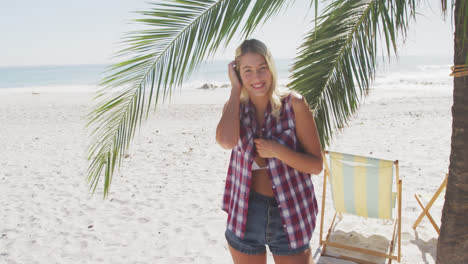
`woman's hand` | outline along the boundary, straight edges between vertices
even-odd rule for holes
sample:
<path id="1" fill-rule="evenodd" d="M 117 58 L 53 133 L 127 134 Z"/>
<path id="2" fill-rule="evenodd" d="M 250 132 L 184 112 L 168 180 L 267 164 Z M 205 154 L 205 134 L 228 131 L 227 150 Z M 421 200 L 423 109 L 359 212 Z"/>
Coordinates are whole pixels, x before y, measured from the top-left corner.
<path id="1" fill-rule="evenodd" d="M 282 145 L 277 142 L 273 140 L 261 139 L 255 139 L 254 141 L 257 151 L 258 155 L 263 158 L 272 158 L 277 157 L 278 152 L 279 152 Z"/>
<path id="2" fill-rule="evenodd" d="M 240 96 L 242 88 L 242 85 L 238 75 L 236 71 L 236 61 L 234 60 L 228 64 L 228 71 L 229 77 L 231 84 L 231 93 L 232 93 L 237 96 L 237 95 Z"/>

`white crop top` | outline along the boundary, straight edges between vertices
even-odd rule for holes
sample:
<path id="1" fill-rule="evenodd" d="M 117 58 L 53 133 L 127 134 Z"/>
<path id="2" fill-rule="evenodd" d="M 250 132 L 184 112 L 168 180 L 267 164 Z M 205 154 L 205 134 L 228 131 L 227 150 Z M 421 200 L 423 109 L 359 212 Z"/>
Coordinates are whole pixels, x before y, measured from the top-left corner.
<path id="1" fill-rule="evenodd" d="M 251 170 L 253 171 L 254 170 L 267 169 L 267 166 L 261 167 L 259 166 L 255 160 L 254 159 Z"/>

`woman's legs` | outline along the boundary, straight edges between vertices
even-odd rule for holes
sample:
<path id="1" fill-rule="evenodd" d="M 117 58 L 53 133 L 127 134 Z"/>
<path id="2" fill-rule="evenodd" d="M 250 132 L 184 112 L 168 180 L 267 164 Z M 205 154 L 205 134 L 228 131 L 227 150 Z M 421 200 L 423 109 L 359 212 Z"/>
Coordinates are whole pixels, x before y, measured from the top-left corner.
<path id="1" fill-rule="evenodd" d="M 262 253 L 263 254 L 253 255 L 245 254 L 238 251 L 233 248 L 228 244 L 232 258 L 233 258 L 234 264 L 265 264 L 267 263 L 266 252 Z"/>
<path id="2" fill-rule="evenodd" d="M 291 250 L 289 246 L 287 235 L 283 227 L 280 214 L 276 200 L 254 192 L 250 193 L 249 205 L 245 235 L 242 240 L 231 231 L 226 230 L 225 234 L 231 255 L 235 264 L 267 264 L 267 258 L 265 248 L 265 243 L 267 243 L 273 255 L 276 264 L 312 264 L 311 251 L 308 244 L 296 249 Z"/>
<path id="3" fill-rule="evenodd" d="M 313 264 L 313 259 L 311 255 L 311 251 L 309 247 L 308 249 L 300 253 L 293 255 L 286 256 L 274 255 L 273 256 L 275 263 L 276 264 Z"/>
<path id="4" fill-rule="evenodd" d="M 233 248 L 228 244 L 233 261 L 234 264 L 266 264 L 267 262 L 266 252 L 261 254 L 255 255 L 251 255 L 242 253 L 238 251 Z M 313 261 L 310 248 L 305 251 L 294 255 L 287 256 L 277 255 L 273 255 L 274 260 L 276 264 L 313 264 Z"/>

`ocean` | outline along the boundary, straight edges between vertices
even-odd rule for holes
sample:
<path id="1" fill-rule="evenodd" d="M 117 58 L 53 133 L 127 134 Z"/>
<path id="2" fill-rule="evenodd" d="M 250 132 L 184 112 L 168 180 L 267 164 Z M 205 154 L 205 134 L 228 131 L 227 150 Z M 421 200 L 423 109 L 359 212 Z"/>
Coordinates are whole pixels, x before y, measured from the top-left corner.
<path id="1" fill-rule="evenodd" d="M 449 75 L 452 58 L 448 56 L 402 56 L 397 60 L 393 58 L 390 64 L 379 59 L 379 66 L 376 73 L 376 77 L 371 89 L 383 91 L 388 90 L 388 95 L 399 95 L 403 96 L 412 92 L 424 93 L 430 89 L 433 95 L 452 96 L 452 79 Z M 0 91 L 33 93 L 56 92 L 88 92 L 97 90 L 99 81 L 104 77 L 106 65 L 59 65 L 55 66 L 0 67 Z M 204 64 L 186 80 L 181 88 L 181 93 L 185 90 L 196 91 L 204 91 L 203 87 L 211 89 L 228 86 L 227 65 L 230 61 L 214 60 Z M 289 70 L 292 60 L 284 59 L 279 59 L 275 61 L 277 67 L 279 84 L 285 86 L 289 81 L 290 74 Z"/>

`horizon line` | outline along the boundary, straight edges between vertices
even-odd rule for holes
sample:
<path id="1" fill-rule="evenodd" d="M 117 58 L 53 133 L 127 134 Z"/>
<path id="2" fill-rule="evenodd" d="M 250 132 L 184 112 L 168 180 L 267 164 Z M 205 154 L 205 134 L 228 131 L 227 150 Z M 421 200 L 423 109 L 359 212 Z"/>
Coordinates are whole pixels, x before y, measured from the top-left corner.
<path id="1" fill-rule="evenodd" d="M 0 68 L 6 68 L 39 67 L 49 67 L 72 66 L 110 66 L 118 62 L 109 61 L 109 62 L 82 63 L 48 63 L 40 64 L 42 63 L 34 64 L 0 64 Z M 446 57 L 453 58 L 453 55 L 449 54 L 407 54 L 395 56 L 394 54 L 389 58 L 393 59 L 413 57 L 418 57 L 439 58 Z M 229 58 L 209 58 L 200 64 L 214 62 L 223 62 L 232 60 Z M 293 61 L 295 58 L 278 57 L 274 60 L 288 60 Z M 388 56 L 383 56 L 381 55 L 377 57 L 379 60 L 383 58 L 388 61 Z"/>

